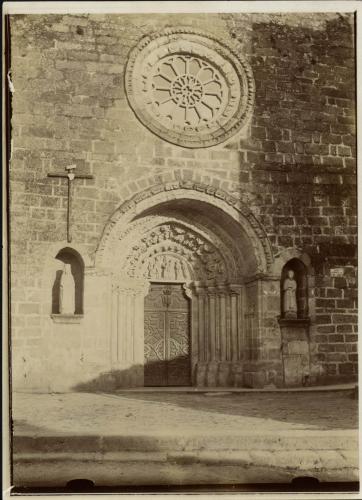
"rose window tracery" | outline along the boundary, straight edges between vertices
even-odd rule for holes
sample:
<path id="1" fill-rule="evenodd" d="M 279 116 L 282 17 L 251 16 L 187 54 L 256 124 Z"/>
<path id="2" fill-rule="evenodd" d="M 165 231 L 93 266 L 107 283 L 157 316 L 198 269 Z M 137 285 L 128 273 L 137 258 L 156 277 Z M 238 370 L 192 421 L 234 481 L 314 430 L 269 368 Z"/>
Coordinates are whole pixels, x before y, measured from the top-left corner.
<path id="1" fill-rule="evenodd" d="M 226 46 L 211 36 L 186 28 L 170 28 L 143 38 L 131 52 L 127 64 L 125 75 L 125 86 L 129 103 L 139 120 L 156 135 L 170 142 L 181 146 L 194 148 L 205 147 L 221 143 L 239 131 L 247 122 L 251 115 L 254 98 L 254 83 L 250 67 L 240 54 L 240 50 Z"/>
<path id="2" fill-rule="evenodd" d="M 215 118 L 225 106 L 227 97 L 227 88 L 220 72 L 209 64 L 195 57 L 180 55 L 164 58 L 157 67 L 152 79 L 153 97 L 159 113 L 181 127 L 185 124 L 195 127 Z"/>

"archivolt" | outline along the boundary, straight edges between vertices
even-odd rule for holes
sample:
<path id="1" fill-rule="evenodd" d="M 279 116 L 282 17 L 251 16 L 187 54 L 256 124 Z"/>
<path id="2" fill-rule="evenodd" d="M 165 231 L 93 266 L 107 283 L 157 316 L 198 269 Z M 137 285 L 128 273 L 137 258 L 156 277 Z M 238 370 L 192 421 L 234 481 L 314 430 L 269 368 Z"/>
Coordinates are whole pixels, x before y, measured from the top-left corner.
<path id="1" fill-rule="evenodd" d="M 255 272 L 269 272 L 273 259 L 270 243 L 263 228 L 247 206 L 235 197 L 230 195 L 223 190 L 203 183 L 185 180 L 175 180 L 152 186 L 136 194 L 130 199 L 122 204 L 111 217 L 105 228 L 96 253 L 96 266 L 106 266 L 107 255 L 118 242 L 126 236 L 127 232 L 131 231 L 132 222 L 154 207 L 160 206 L 164 204 L 177 203 L 177 200 L 188 200 L 219 209 L 223 214 L 231 217 L 233 221 L 237 223 L 240 228 L 240 232 L 246 236 L 252 248 L 257 264 Z"/>

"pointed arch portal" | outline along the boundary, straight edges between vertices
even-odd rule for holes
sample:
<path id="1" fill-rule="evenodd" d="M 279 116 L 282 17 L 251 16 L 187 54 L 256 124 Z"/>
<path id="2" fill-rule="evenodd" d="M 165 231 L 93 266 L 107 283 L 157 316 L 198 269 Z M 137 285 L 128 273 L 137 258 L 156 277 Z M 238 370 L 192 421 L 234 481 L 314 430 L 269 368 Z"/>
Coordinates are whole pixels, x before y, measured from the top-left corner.
<path id="1" fill-rule="evenodd" d="M 269 271 L 272 260 L 269 243 L 261 227 L 249 210 L 225 193 L 201 186 L 186 187 L 180 183 L 171 188 L 166 185 L 151 188 L 137 195 L 118 209 L 106 227 L 96 255 L 96 267 L 110 273 L 112 285 L 111 314 L 111 346 L 112 368 L 121 372 L 136 366 L 141 368 L 133 371 L 132 380 L 120 381 L 120 385 L 184 385 L 233 386 L 244 385 L 246 374 L 255 371 L 254 364 L 259 361 L 261 349 L 262 315 L 261 297 L 263 280 Z"/>

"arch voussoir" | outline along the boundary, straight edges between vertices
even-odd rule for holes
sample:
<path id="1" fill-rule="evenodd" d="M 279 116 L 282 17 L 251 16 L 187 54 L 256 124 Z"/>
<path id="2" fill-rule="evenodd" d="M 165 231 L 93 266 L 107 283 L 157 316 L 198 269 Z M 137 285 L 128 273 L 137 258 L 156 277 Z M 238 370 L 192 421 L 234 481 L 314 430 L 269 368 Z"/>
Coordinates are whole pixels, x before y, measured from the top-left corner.
<path id="1" fill-rule="evenodd" d="M 230 215 L 248 235 L 256 252 L 260 251 L 257 257 L 258 263 L 258 272 L 269 272 L 273 262 L 273 256 L 269 240 L 263 228 L 248 206 L 233 195 L 219 187 L 220 182 L 208 184 L 190 179 L 179 178 L 180 171 L 174 171 L 172 180 L 170 180 L 170 172 L 145 178 L 150 186 L 135 193 L 128 199 L 123 202 L 113 214 L 106 225 L 96 253 L 96 261 L 101 262 L 104 253 L 115 227 L 123 222 L 125 224 L 144 211 L 159 204 L 182 198 L 200 200 L 220 209 Z M 165 178 L 169 179 L 165 183 L 159 180 Z"/>

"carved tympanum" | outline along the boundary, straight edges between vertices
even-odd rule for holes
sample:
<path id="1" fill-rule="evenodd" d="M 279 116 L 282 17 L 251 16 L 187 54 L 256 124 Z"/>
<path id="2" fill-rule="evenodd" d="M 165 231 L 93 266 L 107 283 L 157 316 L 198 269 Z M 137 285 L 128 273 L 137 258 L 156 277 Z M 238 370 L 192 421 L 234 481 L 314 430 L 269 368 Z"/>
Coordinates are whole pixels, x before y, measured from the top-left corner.
<path id="1" fill-rule="evenodd" d="M 182 259 L 173 255 L 165 254 L 161 254 L 149 259 L 146 270 L 144 273 L 144 277 L 155 280 L 160 279 L 175 281 L 190 281 L 190 272 L 187 263 Z"/>
<path id="2" fill-rule="evenodd" d="M 223 142 L 242 128 L 251 113 L 254 97 L 254 85 L 250 67 L 237 51 L 225 46 L 213 37 L 188 28 L 174 28 L 150 35 L 142 39 L 130 54 L 125 75 L 127 96 L 130 104 L 140 121 L 161 138 L 185 147 L 205 147 Z"/>
<path id="3" fill-rule="evenodd" d="M 222 279 L 226 276 L 226 268 L 224 260 L 217 248 L 198 234 L 179 225 L 162 224 L 148 232 L 137 244 L 133 245 L 131 253 L 127 257 L 128 276 L 143 277 L 149 279 L 179 281 L 187 281 L 197 279 L 207 280 Z"/>

